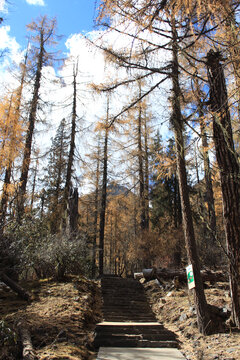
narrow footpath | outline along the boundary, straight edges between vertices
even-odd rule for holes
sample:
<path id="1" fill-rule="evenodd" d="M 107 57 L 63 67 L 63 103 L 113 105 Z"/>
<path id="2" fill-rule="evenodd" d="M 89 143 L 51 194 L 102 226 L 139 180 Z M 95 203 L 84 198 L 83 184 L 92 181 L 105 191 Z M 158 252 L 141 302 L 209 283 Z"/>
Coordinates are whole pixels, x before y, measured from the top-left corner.
<path id="1" fill-rule="evenodd" d="M 99 350 L 97 360 L 180 360 L 185 359 L 178 349 L 177 351 L 178 343 L 174 333 L 164 328 L 162 324 L 158 323 L 147 301 L 143 286 L 136 279 L 125 279 L 118 277 L 109 277 L 102 278 L 101 282 L 103 301 L 103 322 L 99 323 L 96 328 L 95 347 Z"/>

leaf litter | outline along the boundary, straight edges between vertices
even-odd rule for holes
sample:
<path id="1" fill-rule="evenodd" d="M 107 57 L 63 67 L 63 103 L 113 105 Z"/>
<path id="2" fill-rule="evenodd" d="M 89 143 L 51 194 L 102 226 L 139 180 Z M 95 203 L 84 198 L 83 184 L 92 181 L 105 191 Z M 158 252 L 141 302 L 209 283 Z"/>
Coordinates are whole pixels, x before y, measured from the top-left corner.
<path id="1" fill-rule="evenodd" d="M 83 277 L 70 277 L 64 282 L 56 282 L 52 280 L 43 280 L 25 283 L 25 287 L 32 295 L 31 303 L 27 303 L 18 298 L 9 288 L 2 284 L 0 287 L 0 319 L 10 328 L 13 333 L 18 334 L 18 324 L 20 323 L 30 331 L 33 346 L 36 351 L 37 358 L 40 360 L 50 360 L 57 359 L 61 360 L 94 359 L 96 356 L 93 346 L 95 324 L 101 319 L 101 301 L 100 286 L 98 282 L 88 280 Z M 20 358 L 20 353 L 19 338 L 15 344 L 6 342 L 0 351 L 0 359 L 3 360 Z"/>
<path id="2" fill-rule="evenodd" d="M 187 360 L 240 360 L 240 331 L 232 326 L 230 319 L 227 320 L 222 331 L 212 335 L 204 336 L 199 333 L 197 326 L 197 320 L 193 296 L 191 290 L 188 290 L 186 286 L 175 286 L 168 283 L 159 284 L 157 281 L 153 280 L 144 285 L 149 301 L 156 316 L 159 322 L 163 323 L 166 328 L 176 333 L 178 337 L 180 350 Z M 220 283 L 211 284 L 207 282 L 205 292 L 208 304 L 221 308 L 223 312 L 229 313 L 231 309 L 231 301 L 228 289 L 228 283 Z"/>

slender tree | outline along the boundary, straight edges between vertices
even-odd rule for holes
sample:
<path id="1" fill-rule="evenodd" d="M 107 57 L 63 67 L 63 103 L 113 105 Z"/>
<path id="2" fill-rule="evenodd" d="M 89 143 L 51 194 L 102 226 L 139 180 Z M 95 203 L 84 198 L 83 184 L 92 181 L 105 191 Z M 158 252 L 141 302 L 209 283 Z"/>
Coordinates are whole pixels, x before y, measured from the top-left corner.
<path id="1" fill-rule="evenodd" d="M 0 111 L 3 111 L 2 116 L 3 124 L 1 140 L 0 161 L 1 171 L 5 170 L 4 182 L 3 187 L 2 196 L 0 206 L 0 225 L 1 233 L 4 229 L 5 221 L 7 212 L 7 208 L 9 199 L 9 191 L 11 187 L 11 178 L 13 165 L 14 161 L 19 155 L 19 153 L 23 145 L 23 136 L 24 132 L 23 123 L 20 117 L 20 106 L 23 80 L 21 85 L 16 91 L 11 94 L 10 99 L 5 99 L 0 107 Z"/>
<path id="2" fill-rule="evenodd" d="M 45 193 L 45 197 L 44 202 L 48 209 L 48 220 L 50 225 L 50 229 L 52 233 L 56 233 L 60 231 L 61 218 L 63 214 L 64 208 L 64 190 L 67 172 L 68 152 L 69 147 L 68 142 L 69 138 L 67 132 L 66 120 L 62 119 L 56 132 L 56 134 L 52 141 L 49 154 L 48 165 L 45 171 L 46 174 L 43 180 L 44 184 Z"/>
<path id="3" fill-rule="evenodd" d="M 137 29 L 137 36 L 131 33 L 129 34 L 135 41 L 139 45 L 133 57 L 132 52 L 128 53 L 122 51 L 118 52 L 108 48 L 104 48 L 110 58 L 115 60 L 117 64 L 125 68 L 136 69 L 140 72 L 139 76 L 134 75 L 136 80 L 155 74 L 157 80 L 150 88 L 134 100 L 112 119 L 112 122 L 128 108 L 132 107 L 164 82 L 167 78 L 171 78 L 173 87 L 172 94 L 172 114 L 171 121 L 175 137 L 179 186 L 180 190 L 183 224 L 185 239 L 189 262 L 192 264 L 196 283 L 194 294 L 199 330 L 204 334 L 209 333 L 212 329 L 212 325 L 201 278 L 199 261 L 194 233 L 193 223 L 189 198 L 187 176 L 185 160 L 185 153 L 183 133 L 184 123 L 181 111 L 181 91 L 179 77 L 181 67 L 179 61 L 179 53 L 180 43 L 183 42 L 182 52 L 191 46 L 189 43 L 191 37 L 195 44 L 194 26 L 190 32 L 189 20 L 185 17 L 181 23 L 176 24 L 175 16 L 181 21 L 180 11 L 186 5 L 185 1 L 174 2 L 170 1 L 161 2 L 149 1 L 143 1 L 137 10 L 134 1 L 117 1 L 106 0 L 102 2 L 102 14 L 110 16 L 117 14 L 119 18 L 127 23 L 132 20 Z M 168 51 L 172 56 L 172 61 L 168 64 L 156 66 L 154 59 L 149 58 L 149 54 L 160 51 L 159 49 Z M 165 40 L 160 46 L 147 38 L 141 31 L 145 31 L 147 29 L 155 35 L 163 36 Z M 196 32 L 203 34 L 206 30 L 206 24 L 203 20 Z M 165 24 L 167 22 L 171 30 L 162 27 L 164 17 Z M 116 84 L 102 89 L 113 89 L 117 87 Z M 196 15 L 195 7 L 192 5 L 190 10 Z M 123 82 L 117 84 L 133 82 L 133 78 Z M 181 25 L 181 36 L 178 36 L 178 29 Z M 119 32 L 127 35 L 128 32 L 120 29 Z M 162 12 L 166 5 L 168 7 L 164 14 Z M 187 45 L 182 41 L 187 37 Z"/>
<path id="4" fill-rule="evenodd" d="M 35 126 L 37 118 L 37 110 L 39 102 L 39 92 L 41 84 L 43 66 L 51 64 L 54 58 L 53 54 L 47 52 L 47 46 L 55 44 L 56 19 L 48 19 L 46 15 L 38 19 L 27 26 L 28 30 L 32 32 L 30 39 L 32 44 L 36 43 L 36 47 L 32 45 L 32 61 L 34 76 L 34 80 L 32 100 L 31 99 L 28 121 L 28 125 L 25 143 L 25 146 L 21 171 L 19 191 L 18 210 L 18 220 L 20 223 L 24 213 L 24 206 L 26 194 L 26 190 L 28 179 L 28 174 L 30 166 L 33 138 Z"/>
<path id="5" fill-rule="evenodd" d="M 107 107 L 105 123 L 104 128 L 104 140 L 103 163 L 102 182 L 101 189 L 100 212 L 99 238 L 99 275 L 102 276 L 104 272 L 104 245 L 105 225 L 106 209 L 107 191 L 108 169 L 108 150 L 109 128 L 109 96 L 107 99 Z"/>
<path id="6" fill-rule="evenodd" d="M 71 128 L 70 143 L 68 159 L 67 170 L 65 186 L 65 201 L 67 206 L 67 201 L 69 194 L 71 186 L 72 176 L 73 172 L 73 168 L 74 156 L 76 145 L 75 141 L 76 141 L 76 131 L 77 109 L 77 85 L 78 65 L 78 61 L 75 65 L 74 63 L 73 72 L 73 96 L 72 107 L 71 124 Z"/>
<path id="7" fill-rule="evenodd" d="M 238 291 L 239 277 L 239 267 L 240 255 L 239 251 L 240 245 L 239 202 L 239 166 L 236 152 L 234 146 L 231 122 L 226 85 L 222 64 L 223 59 L 220 52 L 211 50 L 207 56 L 208 75 L 210 90 L 210 104 L 213 117 L 213 135 L 215 144 L 217 161 L 219 166 L 223 204 L 223 213 L 224 217 L 227 251 L 229 262 L 230 288 L 232 303 L 232 318 L 238 328 L 240 328 L 240 308 Z"/>
<path id="8" fill-rule="evenodd" d="M 212 326 L 205 296 L 201 277 L 199 260 L 195 238 L 193 224 L 189 195 L 185 159 L 185 149 L 183 133 L 183 120 L 180 103 L 181 91 L 179 83 L 179 71 L 178 48 L 177 41 L 178 37 L 174 15 L 171 15 L 172 37 L 172 53 L 173 57 L 172 64 L 172 81 L 173 85 L 172 108 L 172 116 L 171 120 L 175 137 L 177 161 L 177 167 L 181 201 L 184 233 L 189 263 L 193 265 L 193 272 L 195 280 L 194 297 L 197 312 L 198 328 L 201 333 L 206 334 L 210 332 Z"/>
<path id="9" fill-rule="evenodd" d="M 95 184 L 94 204 L 94 222 L 93 245 L 92 264 L 92 277 L 94 278 L 96 275 L 96 257 L 97 237 L 98 224 L 99 208 L 99 186 L 100 178 L 99 180 L 100 174 L 100 144 L 98 139 L 97 153 L 96 164 Z"/>

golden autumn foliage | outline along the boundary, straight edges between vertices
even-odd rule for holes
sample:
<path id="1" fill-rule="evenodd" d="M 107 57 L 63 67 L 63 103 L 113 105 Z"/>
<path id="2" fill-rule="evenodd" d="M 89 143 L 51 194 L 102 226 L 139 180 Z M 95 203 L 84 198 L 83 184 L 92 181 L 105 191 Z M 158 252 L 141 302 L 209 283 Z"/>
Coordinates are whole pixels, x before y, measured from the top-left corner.
<path id="1" fill-rule="evenodd" d="M 20 118 L 19 113 L 19 103 L 18 94 L 19 93 L 15 92 L 5 97 L 0 101 L 0 172 L 2 173 L 6 167 L 12 164 L 16 157 L 18 157 L 23 146 L 24 128 L 23 122 Z"/>
<path id="2" fill-rule="evenodd" d="M 182 14 L 187 17 L 191 14 L 195 14 L 200 19 L 206 15 L 215 15 L 221 13 L 227 15 L 231 10 L 232 1 L 228 0 L 164 0 L 160 1 L 156 0 L 145 1 L 133 0 L 103 0 L 99 9 L 99 23 L 104 22 L 104 18 L 116 16 L 119 17 L 119 15 L 124 17 L 126 21 L 134 19 L 135 23 L 141 28 L 147 28 L 151 30 L 154 20 L 161 20 L 161 10 L 168 10 L 172 12 L 176 15 Z"/>

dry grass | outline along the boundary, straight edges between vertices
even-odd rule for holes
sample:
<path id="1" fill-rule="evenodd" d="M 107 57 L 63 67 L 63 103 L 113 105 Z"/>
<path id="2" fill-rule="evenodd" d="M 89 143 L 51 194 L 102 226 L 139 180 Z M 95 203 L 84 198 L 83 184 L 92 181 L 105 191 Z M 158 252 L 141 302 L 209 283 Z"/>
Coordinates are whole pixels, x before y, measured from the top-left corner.
<path id="1" fill-rule="evenodd" d="M 228 324 L 223 332 L 208 336 L 204 336 L 198 333 L 196 314 L 194 310 L 194 304 L 192 294 L 185 287 L 168 289 L 161 289 L 153 280 L 145 285 L 146 290 L 154 311 L 159 321 L 163 323 L 169 329 L 177 334 L 180 344 L 180 349 L 187 359 L 192 360 L 240 360 L 240 333 L 237 329 L 231 328 Z M 230 310 L 230 299 L 228 291 L 228 284 L 219 283 L 209 288 L 205 291 L 208 303 L 222 308 Z"/>
<path id="2" fill-rule="evenodd" d="M 93 340 L 95 324 L 100 319 L 100 313 L 101 299 L 98 284 L 80 277 L 69 278 L 67 282 L 58 283 L 51 281 L 43 281 L 28 283 L 27 286 L 32 294 L 32 302 L 28 304 L 19 300 L 15 294 L 14 294 L 5 287 L 1 287 L 0 294 L 0 313 L 11 328 L 17 330 L 17 324 L 21 321 L 29 330 L 32 336 L 33 345 L 40 360 L 49 359 L 90 359 L 96 357 L 91 344 Z M 2 350 L 2 359 L 8 359 Z M 9 355 L 9 359 L 14 358 Z"/>

